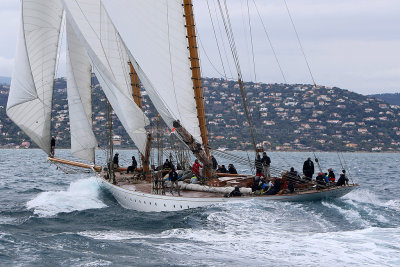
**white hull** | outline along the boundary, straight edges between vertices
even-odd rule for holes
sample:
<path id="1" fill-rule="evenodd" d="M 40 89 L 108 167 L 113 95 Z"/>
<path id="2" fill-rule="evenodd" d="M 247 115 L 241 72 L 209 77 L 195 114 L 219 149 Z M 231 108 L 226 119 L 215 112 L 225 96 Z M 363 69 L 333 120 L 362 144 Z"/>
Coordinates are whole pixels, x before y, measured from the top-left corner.
<path id="1" fill-rule="evenodd" d="M 261 196 L 255 196 L 231 198 L 220 197 L 212 198 L 192 198 L 163 195 L 157 195 L 140 192 L 133 189 L 126 189 L 112 184 L 98 176 L 96 177 L 100 185 L 111 193 L 122 207 L 139 211 L 148 212 L 176 211 L 180 210 L 189 209 L 208 206 L 225 202 L 250 199 L 258 199 L 268 201 L 315 201 L 330 198 L 338 198 L 344 196 L 358 186 L 335 187 L 335 188 L 317 191 L 311 191 L 307 193 L 297 194 L 273 195 L 269 196 L 265 195 Z"/>

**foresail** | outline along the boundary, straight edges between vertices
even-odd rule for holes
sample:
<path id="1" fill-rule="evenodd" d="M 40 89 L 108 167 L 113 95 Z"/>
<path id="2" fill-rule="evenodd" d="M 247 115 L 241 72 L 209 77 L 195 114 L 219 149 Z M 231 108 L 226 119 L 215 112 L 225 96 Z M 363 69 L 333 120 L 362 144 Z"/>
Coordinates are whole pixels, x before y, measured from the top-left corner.
<path id="1" fill-rule="evenodd" d="M 97 145 L 97 142 L 92 129 L 92 114 L 91 81 L 91 64 L 84 48 L 75 34 L 68 20 L 66 24 L 67 36 L 67 88 L 69 112 L 71 139 L 71 150 L 72 156 L 93 162 L 95 159 L 95 149 Z"/>
<path id="2" fill-rule="evenodd" d="M 93 71 L 96 75 L 107 98 L 128 134 L 135 143 L 141 153 L 145 152 L 147 136 L 145 128 L 149 123 L 149 121 L 143 112 L 134 102 L 129 74 L 129 58 L 125 48 L 122 43 L 117 32 L 104 9 L 100 0 L 63 0 L 64 7 L 66 11 L 67 17 L 80 41 L 84 46 L 93 65 Z"/>
<path id="3" fill-rule="evenodd" d="M 14 69 L 7 106 L 7 115 L 15 123 L 41 148 L 48 154 L 50 153 L 50 141 L 51 109 L 55 71 L 57 56 L 59 38 L 63 12 L 62 3 L 58 0 L 51 1 L 51 6 L 48 1 L 42 0 L 22 0 L 22 8 L 21 23 Z"/>
<path id="4" fill-rule="evenodd" d="M 201 137 L 195 102 L 187 37 L 185 25 L 184 9 L 182 0 L 155 1 L 143 0 L 103 0 L 104 5 L 127 47 L 136 61 L 135 68 L 142 82 L 152 101 L 166 123 L 171 129 L 173 121 L 180 120 L 183 127 L 201 143 Z"/>

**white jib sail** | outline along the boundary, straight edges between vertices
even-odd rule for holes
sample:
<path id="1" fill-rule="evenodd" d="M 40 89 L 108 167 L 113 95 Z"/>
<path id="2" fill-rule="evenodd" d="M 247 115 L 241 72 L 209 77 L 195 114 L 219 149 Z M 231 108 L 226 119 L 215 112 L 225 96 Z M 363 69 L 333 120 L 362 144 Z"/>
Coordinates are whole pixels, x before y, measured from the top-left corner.
<path id="1" fill-rule="evenodd" d="M 67 86 L 69 113 L 71 140 L 71 150 L 72 156 L 93 162 L 95 159 L 95 149 L 97 145 L 97 142 L 92 129 L 92 114 L 91 81 L 91 65 L 89 59 L 85 50 L 73 31 L 68 21 L 66 25 L 67 33 Z"/>
<path id="2" fill-rule="evenodd" d="M 16 59 L 7 106 L 7 115 L 16 124 L 41 148 L 48 154 L 50 153 L 50 142 L 51 110 L 55 70 L 60 32 L 63 12 L 62 3 L 58 0 L 51 1 L 39 0 L 22 0 L 22 5 L 21 26 L 18 41 Z"/>
<path id="3" fill-rule="evenodd" d="M 106 96 L 125 129 L 138 148 L 141 153 L 145 152 L 147 133 L 145 128 L 149 123 L 149 121 L 143 112 L 134 102 L 129 74 L 129 58 L 127 52 L 120 39 L 118 33 L 114 27 L 103 7 L 100 0 L 63 0 L 64 7 L 66 11 L 68 19 L 75 33 L 85 48 L 93 65 L 93 72 L 95 73 Z"/>
<path id="4" fill-rule="evenodd" d="M 118 31 L 138 65 L 134 66 L 142 82 L 152 101 L 170 129 L 174 120 L 180 120 L 181 124 L 201 143 L 200 131 L 195 102 L 190 61 L 190 56 L 188 48 L 187 34 L 185 24 L 183 0 L 160 0 L 156 1 L 142 0 L 103 0 L 104 5 Z M 148 77 L 148 81 L 144 80 L 144 76 Z"/>

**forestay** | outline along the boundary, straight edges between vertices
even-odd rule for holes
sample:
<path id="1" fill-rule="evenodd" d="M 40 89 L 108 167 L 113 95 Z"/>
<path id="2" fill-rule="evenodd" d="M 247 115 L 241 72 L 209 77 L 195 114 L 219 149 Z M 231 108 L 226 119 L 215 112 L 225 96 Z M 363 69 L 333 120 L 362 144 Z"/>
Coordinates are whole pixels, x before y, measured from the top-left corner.
<path id="1" fill-rule="evenodd" d="M 97 145 L 97 142 L 92 129 L 92 113 L 91 80 L 91 65 L 89 59 L 85 50 L 76 36 L 68 20 L 66 25 L 67 31 L 67 86 L 69 113 L 71 140 L 71 150 L 72 156 L 93 162 L 95 159 L 95 149 Z"/>
<path id="2" fill-rule="evenodd" d="M 48 154 L 50 153 L 50 141 L 51 109 L 55 71 L 58 47 L 63 11 L 61 2 L 57 0 L 53 1 L 49 5 L 48 1 L 40 0 L 23 0 L 20 29 L 18 40 L 16 59 L 7 106 L 7 115 L 42 149 Z"/>
<path id="3" fill-rule="evenodd" d="M 74 31 L 85 48 L 93 65 L 93 72 L 95 73 L 106 96 L 125 129 L 140 151 L 144 153 L 147 135 L 144 127 L 150 123 L 146 116 L 133 100 L 131 84 L 129 74 L 129 58 L 126 50 L 117 32 L 107 14 L 100 0 L 75 0 L 69 1 L 63 0 L 64 7 L 66 11 L 67 17 Z"/>
<path id="4" fill-rule="evenodd" d="M 141 0 L 103 0 L 103 3 L 126 45 L 137 62 L 134 66 L 152 101 L 166 123 L 171 129 L 174 120 L 180 120 L 183 127 L 201 143 L 200 131 L 195 102 L 188 46 L 183 4 L 182 0 L 155 1 Z"/>

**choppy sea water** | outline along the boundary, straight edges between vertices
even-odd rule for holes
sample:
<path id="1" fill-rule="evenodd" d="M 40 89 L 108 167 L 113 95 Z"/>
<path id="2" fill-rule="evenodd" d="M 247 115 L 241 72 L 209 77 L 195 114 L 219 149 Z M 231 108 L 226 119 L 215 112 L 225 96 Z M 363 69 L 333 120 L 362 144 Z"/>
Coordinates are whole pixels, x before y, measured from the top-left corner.
<path id="1" fill-rule="evenodd" d="M 318 202 L 292 203 L 252 200 L 198 209 L 166 213 L 144 213 L 123 209 L 109 193 L 102 191 L 90 173 L 66 173 L 45 161 L 46 157 L 40 150 L 0 150 L 0 266 L 125 266 L 129 265 L 166 266 L 186 265 L 199 266 L 344 266 L 355 265 L 378 266 L 400 266 L 400 154 L 366 154 L 349 153 L 344 155 L 348 171 L 355 182 L 361 184 L 360 188 L 340 199 Z M 287 168 L 293 165 L 298 171 L 310 153 L 270 153 L 273 165 Z M 323 168 L 333 167 L 337 174 L 341 167 L 337 153 L 318 153 Z M 132 151 L 120 151 L 121 162 L 128 164 Z M 60 157 L 69 157 L 69 151 L 57 151 Z M 239 169 L 245 170 L 245 166 L 235 165 Z"/>

